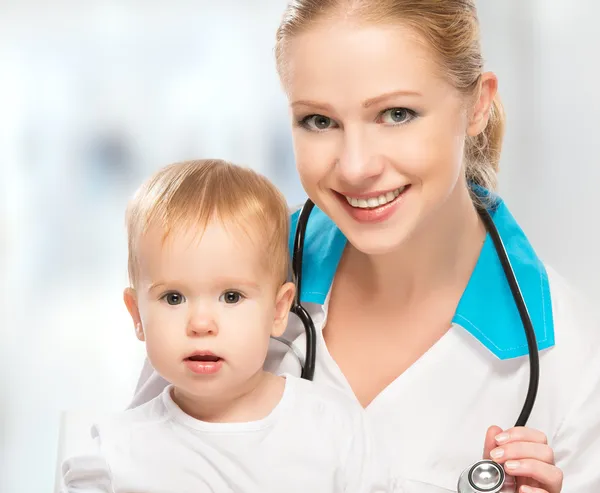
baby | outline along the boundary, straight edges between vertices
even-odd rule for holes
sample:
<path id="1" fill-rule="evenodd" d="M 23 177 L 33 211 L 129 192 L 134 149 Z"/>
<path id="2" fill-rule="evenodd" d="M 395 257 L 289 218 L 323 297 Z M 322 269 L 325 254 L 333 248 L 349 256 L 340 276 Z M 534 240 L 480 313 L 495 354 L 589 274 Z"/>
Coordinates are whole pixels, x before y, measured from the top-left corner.
<path id="1" fill-rule="evenodd" d="M 130 286 L 123 295 L 139 340 L 145 342 L 148 358 L 157 372 L 171 384 L 156 400 L 119 414 L 93 426 L 92 434 L 98 445 L 98 455 L 70 458 L 63 465 L 65 492 L 222 493 L 357 493 L 390 492 L 395 488 L 375 454 L 362 409 L 357 403 L 333 388 L 320 386 L 290 375 L 277 376 L 262 370 L 271 337 L 284 334 L 295 289 L 289 279 L 289 212 L 284 198 L 270 182 L 252 170 L 217 160 L 176 163 L 157 172 L 137 193 L 127 211 Z"/>

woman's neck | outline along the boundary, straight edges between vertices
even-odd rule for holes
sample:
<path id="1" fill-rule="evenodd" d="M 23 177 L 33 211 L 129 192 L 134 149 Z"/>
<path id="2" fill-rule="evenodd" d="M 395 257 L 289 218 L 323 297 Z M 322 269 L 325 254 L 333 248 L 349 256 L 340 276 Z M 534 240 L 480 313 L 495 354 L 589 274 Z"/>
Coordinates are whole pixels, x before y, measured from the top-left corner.
<path id="1" fill-rule="evenodd" d="M 402 305 L 414 303 L 451 289 L 464 289 L 477 262 L 486 234 L 486 230 L 473 204 L 466 186 L 458 186 L 446 202 L 396 251 L 381 255 L 365 255 L 349 245 L 342 261 L 348 269 L 346 273 L 357 283 L 364 288 L 365 301 L 370 298 L 388 306 L 387 300 L 393 299 L 396 307 L 400 299 Z"/>

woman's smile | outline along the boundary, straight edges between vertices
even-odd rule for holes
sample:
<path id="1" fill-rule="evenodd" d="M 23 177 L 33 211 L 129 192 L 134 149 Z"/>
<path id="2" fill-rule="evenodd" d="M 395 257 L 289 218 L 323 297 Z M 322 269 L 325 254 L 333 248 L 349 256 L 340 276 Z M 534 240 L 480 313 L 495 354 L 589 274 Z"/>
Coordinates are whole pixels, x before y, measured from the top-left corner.
<path id="1" fill-rule="evenodd" d="M 407 193 L 410 189 L 412 185 L 408 184 L 391 190 L 385 191 L 377 191 L 363 194 L 334 192 L 339 201 L 342 206 L 355 221 L 363 223 L 370 223 L 386 221 L 398 208 L 403 201 Z"/>

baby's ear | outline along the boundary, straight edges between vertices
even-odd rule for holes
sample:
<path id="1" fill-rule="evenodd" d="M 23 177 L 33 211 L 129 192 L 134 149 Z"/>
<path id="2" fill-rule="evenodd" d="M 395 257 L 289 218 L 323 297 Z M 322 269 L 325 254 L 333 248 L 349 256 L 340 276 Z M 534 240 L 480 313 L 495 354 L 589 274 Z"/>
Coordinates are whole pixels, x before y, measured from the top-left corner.
<path id="1" fill-rule="evenodd" d="M 131 317 L 134 325 L 136 336 L 140 341 L 144 341 L 145 339 L 144 333 L 138 306 L 137 293 L 133 288 L 125 288 L 123 295 L 124 302 Z"/>
<path id="2" fill-rule="evenodd" d="M 275 337 L 279 337 L 284 333 L 287 326 L 290 308 L 292 304 L 295 293 L 295 285 L 291 282 L 286 282 L 278 291 L 276 299 L 275 314 L 273 329 L 271 335 Z"/>

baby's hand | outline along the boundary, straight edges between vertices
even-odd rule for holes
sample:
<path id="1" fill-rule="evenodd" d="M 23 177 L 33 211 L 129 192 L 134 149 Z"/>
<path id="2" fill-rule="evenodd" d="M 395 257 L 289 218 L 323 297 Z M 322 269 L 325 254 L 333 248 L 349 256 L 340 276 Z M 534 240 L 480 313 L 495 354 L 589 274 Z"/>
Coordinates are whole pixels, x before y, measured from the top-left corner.
<path id="1" fill-rule="evenodd" d="M 105 493 L 112 492 L 110 468 L 104 458 L 98 455 L 88 455 L 86 456 L 78 456 L 70 458 L 64 461 L 62 465 L 62 477 L 63 481 L 61 493 Z"/>
<path id="2" fill-rule="evenodd" d="M 554 463 L 554 452 L 548 444 L 546 435 L 540 431 L 525 427 L 516 427 L 504 431 L 496 426 L 492 426 L 487 431 L 484 448 L 484 458 L 493 460 L 499 464 L 503 464 L 507 474 L 517 479 L 517 492 L 522 493 L 561 493 L 563 479 L 563 473 Z"/>

